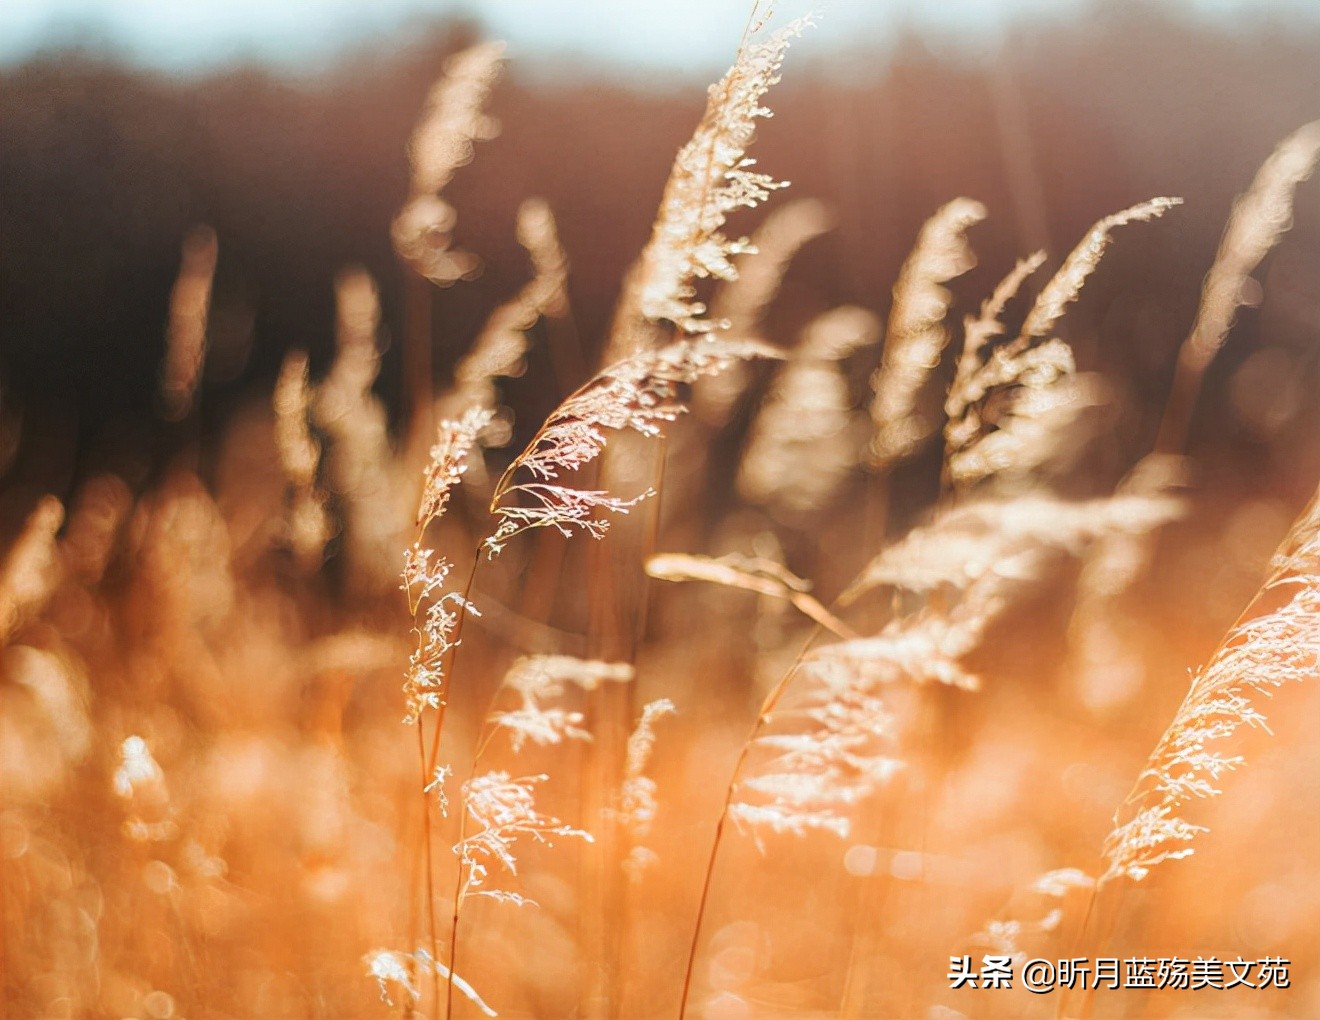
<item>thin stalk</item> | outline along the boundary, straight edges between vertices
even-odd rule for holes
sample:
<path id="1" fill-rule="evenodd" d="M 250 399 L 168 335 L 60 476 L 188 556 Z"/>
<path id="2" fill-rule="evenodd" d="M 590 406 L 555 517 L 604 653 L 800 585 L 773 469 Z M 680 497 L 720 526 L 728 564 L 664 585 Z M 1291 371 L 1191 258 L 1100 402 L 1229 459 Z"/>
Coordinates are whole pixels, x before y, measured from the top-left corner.
<path id="1" fill-rule="evenodd" d="M 445 1005 L 445 1019 L 451 1020 L 457 955 L 457 936 L 466 884 L 466 876 L 462 859 L 460 859 L 456 873 L 448 950 Z M 477 739 L 476 747 L 472 756 L 467 778 L 461 789 L 466 789 L 475 777 L 478 765 L 498 728 L 489 724 L 493 710 L 487 712 Z M 467 837 L 467 800 L 460 795 L 458 840 L 455 846 L 461 846 Z M 498 697 L 499 691 L 498 687 L 493 697 Z"/>
<path id="2" fill-rule="evenodd" d="M 463 629 L 467 616 L 468 600 L 473 587 L 478 566 L 481 561 L 482 546 L 477 547 L 468 578 L 463 589 L 462 601 L 459 606 L 457 622 L 455 626 L 453 646 L 448 664 L 444 671 L 444 686 L 441 692 L 440 705 L 437 711 L 437 722 L 426 761 L 426 774 L 423 781 L 428 784 L 434 773 L 438 760 L 441 734 L 452 674 L 455 666 Z"/>
<path id="3" fill-rule="evenodd" d="M 1316 495 L 1302 513 L 1293 531 L 1284 541 L 1277 555 L 1273 572 L 1237 617 L 1215 654 L 1235 640 L 1240 629 L 1266 612 L 1269 599 L 1278 588 L 1296 583 L 1298 579 L 1289 575 L 1292 566 L 1287 550 L 1300 531 L 1320 524 L 1320 494 Z M 1084 923 L 1078 937 L 1078 943 L 1085 950 L 1099 950 L 1107 945 L 1117 921 L 1119 902 L 1106 894 L 1113 884 L 1102 877 L 1095 885 Z M 1077 1020 L 1086 1020 L 1092 1008 L 1091 992 L 1083 991 L 1076 997 L 1065 997 L 1060 1004 L 1059 1016 Z M 1177 721 L 1204 691 L 1198 690 L 1198 681 L 1192 681 L 1172 718 Z M 1144 772 L 1115 813 L 1116 826 L 1120 811 L 1143 795 Z M 1131 881 L 1121 876 L 1126 883 Z"/>
<path id="4" fill-rule="evenodd" d="M 421 891 L 423 883 L 422 870 L 424 863 L 423 853 L 417 850 L 416 842 L 409 840 L 414 849 L 410 870 L 409 886 L 408 932 L 407 945 L 411 948 L 420 944 L 418 935 Z M 414 981 L 418 983 L 417 962 L 415 955 L 410 950 L 408 966 Z M 428 828 L 429 816 L 425 794 L 423 789 L 421 822 L 424 829 Z M 406 1003 L 404 1015 L 410 1020 L 416 1016 L 416 1004 L 410 1000 Z M 425 762 L 419 751 L 419 765 L 423 770 L 421 787 L 426 785 L 424 766 Z M 406 797 L 405 803 L 400 806 L 400 818 L 406 817 Z M 406 796 L 411 797 L 412 791 L 408 790 Z M 404 842 L 401 835 L 400 844 Z"/>
<path id="5" fill-rule="evenodd" d="M 585 856 L 589 866 L 583 880 L 588 902 L 582 914 L 591 966 L 583 1006 L 587 1018 L 611 1018 L 619 1013 L 621 990 L 621 955 L 627 932 L 626 917 L 611 923 L 610 910 L 618 903 L 625 915 L 628 896 L 617 863 L 626 856 L 618 818 L 609 811 L 611 797 L 621 779 L 630 723 L 635 713 L 634 687 L 629 683 L 620 687 L 604 684 L 588 696 L 594 740 L 588 751 L 591 763 L 584 790 L 583 818 L 599 826 L 596 840 Z M 651 459 L 650 489 L 657 494 L 640 514 L 616 525 L 602 542 L 591 547 L 589 575 L 593 587 L 589 609 L 587 653 L 593 658 L 634 663 L 645 630 L 649 587 L 648 579 L 641 565 L 655 549 L 662 512 L 661 499 L 668 442 L 663 436 L 645 448 Z M 610 489 L 611 462 L 608 453 L 601 470 L 601 488 Z M 630 440 L 625 438 L 614 456 L 628 457 Z"/>
<path id="6" fill-rule="evenodd" d="M 1184 347 L 1177 360 L 1174 377 L 1154 445 L 1154 453 L 1181 454 L 1185 449 L 1194 413 L 1200 393 L 1205 366 L 1189 353 L 1190 348 Z"/>
<path id="7" fill-rule="evenodd" d="M 1074 944 L 1073 956 L 1079 956 L 1084 952 L 1092 955 L 1091 950 L 1099 951 L 1106 943 L 1117 921 L 1118 915 L 1116 901 L 1103 895 L 1105 884 L 1097 883 L 1091 893 L 1083 920 Z M 1069 989 L 1061 996 L 1056 1014 L 1057 1020 L 1088 1020 L 1093 1015 L 1095 987 L 1084 986 L 1078 990 Z"/>
<path id="8" fill-rule="evenodd" d="M 451 1020 L 458 941 L 457 936 L 465 887 L 465 871 L 461 858 L 456 873 L 448 950 L 448 974 L 446 979 L 445 1018 Z M 476 748 L 472 756 L 468 776 L 461 789 L 466 789 L 476 775 L 478 763 L 497 729 L 489 724 L 491 712 L 488 712 L 479 733 Z M 467 800 L 460 795 L 458 840 L 455 846 L 461 846 L 467 836 Z"/>
<path id="9" fill-rule="evenodd" d="M 442 670 L 443 684 L 440 690 L 435 723 L 428 750 L 424 729 L 424 717 L 417 718 L 417 743 L 420 774 L 422 839 L 425 860 L 423 882 L 425 894 L 430 956 L 433 963 L 439 958 L 438 925 L 435 913 L 434 870 L 434 850 L 428 789 L 435 776 L 450 687 L 449 680 L 455 665 L 463 627 L 467 617 L 467 605 L 481 558 L 481 546 L 477 546 L 463 591 L 449 660 Z M 422 610 L 422 596 L 410 587 L 406 590 L 408 606 L 416 630 L 418 613 Z M 439 973 L 433 964 L 429 969 L 436 1005 L 440 1002 Z M 452 963 L 447 981 L 447 1001 L 452 1002 Z M 425 521 L 416 536 L 416 544 L 420 544 L 426 527 L 431 521 Z M 415 934 L 415 920 L 409 924 Z"/>
<path id="10" fill-rule="evenodd" d="M 464 873 L 463 864 L 460 860 L 456 875 L 448 952 L 448 972 L 446 980 L 445 1020 L 452 1020 L 452 1013 L 458 930 L 464 886 Z M 460 845 L 466 837 L 466 804 L 461 802 L 458 841 Z M 475 775 L 475 757 L 471 774 Z"/>
<path id="11" fill-rule="evenodd" d="M 744 743 L 734 767 L 734 779 L 730 782 L 716 827 L 710 855 L 704 874 L 702 887 L 697 910 L 697 916 L 682 985 L 678 1020 L 685 1019 L 692 978 L 719 849 L 732 802 L 737 778 L 745 763 L 751 744 L 750 739 Z"/>
<path id="12" fill-rule="evenodd" d="M 562 570 L 568 546 L 559 534 L 548 529 L 541 529 L 533 535 L 534 547 L 524 570 L 517 612 L 525 620 L 552 627 L 555 603 L 558 594 Z M 545 647 L 538 647 L 530 650 L 547 651 Z"/>
<path id="13" fill-rule="evenodd" d="M 522 454 L 512 460 L 500 477 L 493 491 L 490 506 L 491 512 L 495 513 L 503 497 L 510 491 L 512 478 L 523 465 L 523 457 L 527 452 L 535 449 L 544 434 L 547 423 L 543 423 L 541 427 L 525 447 Z M 582 395 L 602 377 L 603 371 L 588 379 L 561 401 L 562 405 Z"/>
<path id="14" fill-rule="evenodd" d="M 423 841 L 425 860 L 424 877 L 430 953 L 432 962 L 438 958 L 438 932 L 435 911 L 433 865 L 433 847 L 428 794 L 427 789 L 431 772 L 427 767 L 426 745 L 420 718 L 417 727 L 419 763 L 422 769 L 421 784 L 421 798 Z M 438 1004 L 440 996 L 439 976 L 435 966 L 430 966 L 431 978 L 434 1000 Z M 436 730 L 437 736 L 440 728 L 437 723 Z"/>
<path id="15" fill-rule="evenodd" d="M 457 869 L 452 901 L 453 905 L 450 923 L 444 1017 L 451 1020 L 457 957 L 458 931 L 465 888 L 465 873 L 461 860 Z M 445 675 L 451 677 L 456 662 L 463 624 L 466 619 L 466 606 L 481 558 L 482 546 L 478 546 L 464 591 L 456 626 L 454 647 Z M 491 713 L 488 712 L 478 737 L 465 786 L 476 776 L 478 763 L 486 751 L 498 728 L 489 724 Z M 467 804 L 460 798 L 458 844 L 463 844 L 467 834 Z M 433 740 L 430 755 L 430 771 L 432 775 L 438 758 L 439 736 L 438 731 Z M 446 694 L 449 687 L 446 679 Z M 437 990 L 437 1005 L 440 998 Z"/>
<path id="16" fill-rule="evenodd" d="M 938 789 L 944 780 L 946 755 L 938 754 L 934 729 L 938 734 L 939 708 L 929 691 L 923 691 L 916 710 L 918 717 L 911 731 L 916 736 L 909 742 L 918 753 L 905 773 L 918 781 L 900 781 L 896 789 L 886 790 L 877 807 L 890 809 L 874 811 L 858 842 L 879 848 L 887 819 L 897 847 L 907 844 L 915 814 L 916 845 L 920 863 L 916 890 L 910 892 L 876 867 L 864 880 L 854 916 L 863 927 L 860 935 L 854 930 L 838 1020 L 860 1020 L 867 1016 L 868 997 L 875 983 L 871 967 L 884 950 L 883 934 L 901 943 L 909 934 L 897 928 L 881 933 L 873 921 L 890 913 L 903 920 L 929 917 L 923 901 L 929 889 L 927 873 L 929 854 L 929 798 L 922 794 L 926 788 Z M 920 994 L 914 983 L 903 982 L 903 1015 L 916 1016 L 922 1011 L 914 998 Z M 929 787 L 919 780 L 930 773 Z M 873 1000 L 868 1007 L 874 1011 L 878 1006 Z"/>
<path id="17" fill-rule="evenodd" d="M 702 888 L 682 986 L 678 1020 L 685 1020 L 697 955 L 718 855 L 737 784 L 754 741 L 788 687 L 802 660 L 824 629 L 818 624 L 809 636 L 790 667 L 771 690 L 764 701 L 748 738 L 743 744 L 736 762 L 716 826 L 708 862 L 704 872 Z"/>
<path id="18" fill-rule="evenodd" d="M 546 345 L 556 392 L 562 392 L 576 380 L 582 379 L 589 371 L 583 351 L 582 337 L 576 318 L 570 309 L 567 314 L 560 316 L 543 316 L 542 320 L 545 324 Z"/>
<path id="19" fill-rule="evenodd" d="M 719 850 L 737 785 L 753 743 L 781 699 L 805 656 L 827 627 L 818 622 L 788 669 L 769 693 L 763 703 L 750 733 L 739 752 L 716 827 L 709 857 L 704 874 L 701 894 L 682 987 L 678 1020 L 685 1020 L 697 955 Z M 883 522 L 888 504 L 887 498 L 879 502 L 879 513 L 868 522 L 873 526 L 877 517 Z"/>
<path id="20" fill-rule="evenodd" d="M 461 643 L 462 630 L 467 617 L 467 606 L 481 558 L 482 546 L 478 545 L 475 552 L 460 604 L 453 645 L 448 665 L 444 672 L 445 676 L 437 722 L 432 738 L 429 753 L 425 759 L 426 770 L 423 777 L 424 783 L 428 783 L 435 773 L 438 761 L 444 711 L 447 706 L 450 683 Z M 454 909 L 450 932 L 448 972 L 446 976 L 445 1013 L 447 1020 L 452 1016 L 457 933 L 463 873 L 460 862 L 454 900 Z M 430 917 L 433 942 L 433 961 L 438 959 L 438 945 L 435 941 L 437 926 L 434 913 L 433 878 L 433 864 L 430 839 L 430 825 L 426 824 L 428 912 Z M 465 838 L 466 808 L 460 802 L 459 843 Z M 437 1006 L 439 1002 L 438 974 L 433 966 L 434 977 Z M 475 773 L 475 756 L 472 767 Z"/>

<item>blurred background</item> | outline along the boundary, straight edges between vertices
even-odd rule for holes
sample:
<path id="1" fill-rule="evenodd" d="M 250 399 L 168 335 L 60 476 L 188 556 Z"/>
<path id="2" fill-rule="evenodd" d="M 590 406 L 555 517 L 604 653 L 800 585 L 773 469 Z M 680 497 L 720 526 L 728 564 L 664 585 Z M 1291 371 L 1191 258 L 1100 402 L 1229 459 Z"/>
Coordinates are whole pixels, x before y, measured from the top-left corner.
<path id="1" fill-rule="evenodd" d="M 6 414 L 22 413 L 27 441 L 7 473 L 5 523 L 35 490 L 60 491 L 123 443 L 145 453 L 159 437 L 152 401 L 182 237 L 197 223 L 217 234 L 212 351 L 201 403 L 207 435 L 241 402 L 269 385 L 286 348 L 303 347 L 323 372 L 333 346 L 333 277 L 344 265 L 361 264 L 379 281 L 388 336 L 399 336 L 403 292 L 387 229 L 407 190 L 406 140 L 446 55 L 472 39 L 495 35 L 511 40 L 509 77 L 492 100 L 502 133 L 480 149 L 481 171 L 457 175 L 451 195 L 463 212 L 457 240 L 486 263 L 481 279 L 445 293 L 435 313 L 436 369 L 473 338 L 486 311 L 517 288 L 522 264 L 512 225 L 518 201 L 532 193 L 550 201 L 572 264 L 571 295 L 584 344 L 599 344 L 624 269 L 642 245 L 671 160 L 702 107 L 704 84 L 725 67 L 747 21 L 746 4 L 391 3 L 190 4 L 10 1 L 0 9 L 0 370 Z M 992 210 L 977 239 L 981 268 L 958 298 L 968 308 L 1016 256 L 1040 246 L 1057 253 L 1100 215 L 1158 193 L 1188 200 L 1143 253 L 1116 255 L 1091 295 L 1107 304 L 1101 336 L 1077 340 L 1086 367 L 1116 368 L 1147 396 L 1162 393 L 1232 198 L 1280 137 L 1315 114 L 1320 16 L 1304 2 L 1004 3 L 832 4 L 793 55 L 754 155 L 799 196 L 825 200 L 839 227 L 804 253 L 772 331 L 787 338 L 814 312 L 845 301 L 880 310 L 921 221 L 948 198 L 965 193 Z M 1286 336 L 1315 328 L 1318 297 L 1303 284 L 1320 266 L 1315 230 L 1298 230 L 1273 264 L 1268 313 Z M 400 373 L 398 344 L 388 346 L 377 388 L 394 407 Z M 1216 441 L 1253 443 L 1269 437 L 1224 420 L 1221 391 Z M 1249 355 L 1255 319 L 1249 316 L 1220 370 Z M 1318 203 L 1313 189 L 1301 190 L 1298 222 L 1313 228 Z"/>

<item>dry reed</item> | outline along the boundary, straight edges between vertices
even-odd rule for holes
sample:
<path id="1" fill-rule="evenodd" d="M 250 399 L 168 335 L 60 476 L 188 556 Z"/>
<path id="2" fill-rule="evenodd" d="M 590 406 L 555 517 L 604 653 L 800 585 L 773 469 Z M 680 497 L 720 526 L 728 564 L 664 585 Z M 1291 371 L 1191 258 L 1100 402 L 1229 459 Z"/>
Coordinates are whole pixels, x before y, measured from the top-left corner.
<path id="1" fill-rule="evenodd" d="M 1320 120 L 1300 127 L 1281 142 L 1261 167 L 1248 190 L 1236 200 L 1215 259 L 1205 279 L 1197 318 L 1179 352 L 1175 374 L 1156 445 L 1159 452 L 1179 454 L 1185 442 L 1203 374 L 1227 338 L 1239 307 L 1251 303 L 1251 273 L 1292 224 L 1293 190 L 1311 175 L 1320 156 Z"/>
<path id="2" fill-rule="evenodd" d="M 1139 882 L 1160 862 L 1189 856 L 1194 850 L 1187 844 L 1205 828 L 1185 820 L 1181 814 L 1196 801 L 1220 795 L 1222 778 L 1246 764 L 1244 757 L 1224 751 L 1236 731 L 1245 726 L 1268 730 L 1265 717 L 1254 704 L 1282 687 L 1320 677 L 1320 496 L 1318 492 L 1273 557 L 1272 571 L 1256 597 L 1203 668 L 1193 678 L 1185 698 L 1121 808 L 1120 820 L 1105 842 L 1106 869 L 1099 879 L 1102 885 L 1123 877 Z M 1281 600 L 1282 604 L 1270 609 L 1270 602 Z"/>
<path id="3" fill-rule="evenodd" d="M 945 286 L 974 264 L 965 233 L 987 210 L 957 198 L 929 220 L 899 275 L 878 367 L 876 316 L 848 305 L 813 318 L 791 351 L 773 345 L 775 299 L 794 253 L 827 226 L 818 204 L 787 205 L 748 240 L 725 236 L 726 217 L 781 188 L 745 156 L 798 21 L 767 38 L 752 30 L 675 163 L 649 240 L 625 287 L 605 348 L 608 365 L 561 401 L 489 488 L 482 453 L 513 435 L 497 381 L 522 374 L 532 334 L 569 325 L 568 260 L 547 204 L 529 198 L 517 218 L 533 277 L 478 332 L 440 401 L 430 401 L 430 287 L 470 276 L 478 257 L 455 247 L 446 187 L 494 126 L 484 111 L 503 51 L 486 43 L 457 56 L 433 91 L 411 144 L 411 187 L 393 239 L 426 300 L 410 305 L 407 344 L 426 361 L 398 455 L 376 387 L 382 331 L 381 293 L 363 270 L 339 276 L 336 360 L 317 384 L 301 351 L 287 354 L 275 389 L 270 478 L 244 480 L 226 500 L 182 469 L 144 482 L 92 475 L 68 500 L 39 499 L 0 567 L 0 1010 L 18 1015 L 417 1015 L 752 1016 L 961 1016 L 924 977 L 961 936 L 993 954 L 1062 950 L 1075 900 L 1092 891 L 1091 947 L 1103 946 L 1111 905 L 1206 832 L 1196 809 L 1246 763 L 1241 738 L 1266 726 L 1259 699 L 1316 677 L 1320 635 L 1320 492 L 1280 548 L 1264 588 L 1201 671 L 1119 812 L 1099 880 L 1065 867 L 1026 882 L 1036 911 L 980 925 L 996 895 L 1085 842 L 1085 813 L 1104 800 L 1145 708 L 1107 728 L 1059 699 L 1084 664 L 1053 670 L 1045 600 L 1071 610 L 1072 640 L 1103 632 L 1116 599 L 1153 574 L 1188 600 L 1186 578 L 1154 555 L 1167 525 L 1200 512 L 1181 492 L 1186 461 L 1148 456 L 1108 495 L 1079 496 L 1078 455 L 1094 438 L 1081 415 L 1110 394 L 1078 369 L 1060 326 L 1119 226 L 1160 216 L 1177 201 L 1159 198 L 1098 221 L 1010 332 L 1008 304 L 1045 256 L 1023 259 L 967 321 L 941 418 L 937 391 L 955 297 Z M 1287 226 L 1293 192 L 1320 150 L 1313 124 L 1286 140 L 1236 207 L 1181 360 L 1159 448 L 1183 445 L 1194 385 L 1226 337 L 1248 275 Z M 196 408 L 216 247 L 213 234 L 190 239 L 171 305 L 161 409 L 175 420 Z M 725 473 L 675 528 L 658 511 L 618 520 L 650 497 L 675 499 L 668 457 Z M 254 554 L 225 508 L 247 494 L 266 501 L 300 569 Z M 877 525 L 872 512 L 906 458 L 935 506 Z M 417 769 L 399 752 L 399 711 L 375 695 L 405 658 L 403 720 L 415 726 Z M 719 389 L 706 383 L 755 359 L 779 360 L 757 408 L 731 414 L 754 390 L 744 372 Z M 705 452 L 724 425 L 745 451 L 737 470 Z M 945 488 L 916 453 L 943 430 Z M 705 421 L 671 449 L 661 442 L 692 404 Z M 1303 748 L 1280 767 L 1281 780 L 1313 780 Z M 378 582 L 403 545 L 402 599 Z M 651 579 L 704 582 L 744 594 L 711 595 L 698 586 L 645 585 Z M 455 504 L 459 484 L 473 489 L 490 510 Z M 1108 680 L 1086 707 L 1117 711 Z M 1258 1011 L 1278 1016 L 1305 999 L 1279 998 Z M 871 373 L 870 428 L 857 392 Z M 709 314 L 698 290 L 715 280 Z M 868 451 L 876 474 L 853 471 Z M 1270 877 L 1289 896 L 1294 875 Z"/>
<path id="4" fill-rule="evenodd" d="M 975 368 L 967 352 L 946 404 L 949 420 L 945 428 L 947 473 L 953 484 L 963 490 L 992 477 L 998 485 L 1039 472 L 1076 446 L 1077 430 L 1071 427 L 1084 409 L 1100 399 L 1094 388 L 1076 374 L 1073 353 L 1065 341 L 1048 335 L 1099 263 L 1115 227 L 1159 217 L 1181 200 L 1159 197 L 1102 219 L 1092 227 L 1036 298 L 1016 339 L 992 347 Z M 1001 286 L 1006 300 L 1033 266 L 1031 260 L 1017 267 Z M 977 323 L 971 341 L 986 349 L 986 323 Z M 993 320 L 999 300 L 998 292 L 984 311 Z"/>
<path id="5" fill-rule="evenodd" d="M 855 408 L 840 361 L 875 344 L 879 326 L 873 314 L 861 308 L 845 306 L 823 314 L 809 323 L 785 364 L 781 366 L 754 422 L 736 480 L 740 494 L 750 503 L 765 505 L 778 514 L 792 519 L 827 505 L 859 461 L 864 424 Z"/>
<path id="6" fill-rule="evenodd" d="M 753 138 L 756 121 L 771 114 L 760 100 L 777 81 L 788 44 L 810 25 L 810 18 L 796 20 L 763 39 L 750 31 L 728 73 L 709 89 L 706 110 L 693 135 L 677 155 L 661 201 L 651 238 L 629 275 L 605 355 L 606 362 L 622 359 L 650 345 L 646 324 L 669 321 L 686 333 L 708 332 L 721 326 L 705 317 L 706 306 L 697 300 L 693 281 L 708 278 L 730 281 L 738 276 L 732 258 L 752 250 L 748 238 L 730 240 L 721 233 L 728 214 L 738 208 L 756 206 L 785 184 L 752 168 L 756 163 L 744 155 Z"/>
<path id="7" fill-rule="evenodd" d="M 982 203 L 959 197 L 938 210 L 924 225 L 912 253 L 903 266 L 893 292 L 893 302 L 885 335 L 882 366 L 872 378 L 874 394 L 869 411 L 875 430 L 869 450 L 872 467 L 883 468 L 911 454 L 940 430 L 939 405 L 928 383 L 950 338 L 943 324 L 952 297 L 941 285 L 974 267 L 976 259 L 965 237 L 966 231 L 988 214 Z"/>
<path id="8" fill-rule="evenodd" d="M 183 242 L 181 264 L 171 297 L 166 339 L 166 355 L 161 375 L 160 395 L 163 412 L 167 420 L 182 420 L 192 410 L 205 356 L 212 287 L 218 256 L 218 241 L 213 229 L 200 225 L 188 233 Z"/>

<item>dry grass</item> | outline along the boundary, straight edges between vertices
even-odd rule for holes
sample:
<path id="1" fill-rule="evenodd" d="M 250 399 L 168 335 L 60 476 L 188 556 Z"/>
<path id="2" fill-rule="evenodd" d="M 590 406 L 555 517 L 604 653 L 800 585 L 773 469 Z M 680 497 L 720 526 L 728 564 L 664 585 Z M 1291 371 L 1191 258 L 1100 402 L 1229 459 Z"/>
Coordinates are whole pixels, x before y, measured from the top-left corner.
<path id="1" fill-rule="evenodd" d="M 1105 276 L 1108 246 L 1147 244 L 1176 203 L 1160 198 L 1099 219 L 1030 303 L 1016 296 L 1049 255 L 1024 258 L 958 330 L 951 320 L 981 296 L 952 283 L 976 265 L 969 228 L 997 211 L 960 198 L 934 212 L 899 275 L 886 321 L 858 306 L 812 309 L 791 350 L 767 339 L 794 253 L 829 226 L 818 204 L 786 205 L 749 240 L 726 237 L 727 218 L 782 188 L 746 155 L 798 24 L 751 29 L 671 171 L 648 245 L 626 278 L 601 369 L 585 379 L 570 299 L 569 260 L 547 203 L 526 199 L 516 221 L 532 272 L 441 376 L 450 387 L 432 399 L 431 313 L 479 263 L 454 245 L 455 210 L 441 195 L 494 127 L 485 110 L 503 50 L 486 43 L 457 56 L 433 91 L 411 146 L 411 188 L 392 237 L 411 290 L 404 367 L 416 369 L 398 430 L 376 390 L 384 343 L 378 285 L 360 268 L 337 277 L 337 356 L 323 373 L 293 351 L 255 424 L 234 423 L 228 451 L 204 483 L 190 456 L 136 488 L 107 473 L 36 501 L 0 567 L 0 1016 L 242 1017 L 955 1017 L 1054 1014 L 1052 997 L 948 988 L 951 954 L 1292 956 L 1290 990 L 1080 996 L 1058 1006 L 1069 1015 L 1307 1016 L 1320 998 L 1316 920 L 1320 878 L 1320 861 L 1276 827 L 1313 821 L 1320 772 L 1305 724 L 1320 655 L 1320 518 L 1314 501 L 1266 564 L 1286 522 L 1253 502 L 1232 518 L 1231 542 L 1268 580 L 1186 691 L 1168 677 L 1206 651 L 1154 594 L 1222 580 L 1201 557 L 1179 567 L 1177 535 L 1210 518 L 1180 452 L 1199 382 L 1228 333 L 1246 275 L 1284 235 L 1294 190 L 1314 162 L 1314 125 L 1288 138 L 1235 209 L 1177 377 L 1158 451 L 1103 478 L 1089 466 L 1116 387 L 1078 366 L 1089 281 Z M 197 415 L 218 238 L 205 230 L 188 240 L 171 307 L 161 410 L 171 420 Z M 539 425 L 518 419 L 509 384 L 531 382 L 568 393 Z"/>

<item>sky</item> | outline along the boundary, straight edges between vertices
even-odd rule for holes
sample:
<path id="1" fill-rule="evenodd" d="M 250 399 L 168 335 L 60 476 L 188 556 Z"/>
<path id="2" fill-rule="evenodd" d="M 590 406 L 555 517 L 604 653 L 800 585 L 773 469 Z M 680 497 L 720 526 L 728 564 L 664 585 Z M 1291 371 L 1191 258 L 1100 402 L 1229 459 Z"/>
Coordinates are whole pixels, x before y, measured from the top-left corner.
<path id="1" fill-rule="evenodd" d="M 627 69 L 707 71 L 726 65 L 746 23 L 751 0 L 234 0 L 0 0 L 0 62 L 11 64 L 55 43 L 72 39 L 107 42 L 139 63 L 171 71 L 201 71 L 245 56 L 293 67 L 313 68 L 349 45 L 376 37 L 384 39 L 416 18 L 467 14 L 485 26 L 490 35 L 510 41 L 512 56 L 531 59 L 572 56 Z M 873 36 L 879 42 L 907 24 L 925 30 L 956 29 L 959 38 L 992 38 L 1012 17 L 1065 17 L 1096 0 L 827 0 L 779 0 L 780 17 L 792 17 L 815 8 L 822 11 L 813 49 Z M 1285 15 L 1316 10 L 1316 0 L 1136 0 L 1142 2 L 1190 8 L 1207 17 L 1250 17 L 1263 10 Z"/>

